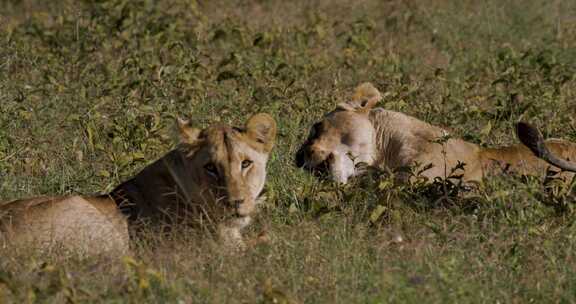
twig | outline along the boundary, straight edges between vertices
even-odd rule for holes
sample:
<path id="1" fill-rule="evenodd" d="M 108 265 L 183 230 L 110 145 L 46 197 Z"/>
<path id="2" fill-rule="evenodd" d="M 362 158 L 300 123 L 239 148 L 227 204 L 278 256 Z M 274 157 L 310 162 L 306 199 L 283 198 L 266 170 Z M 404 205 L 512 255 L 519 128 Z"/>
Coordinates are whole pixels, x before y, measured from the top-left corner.
<path id="1" fill-rule="evenodd" d="M 20 149 L 7 156 L 2 159 L 0 159 L 0 162 L 3 162 L 8 160 L 13 157 L 17 154 L 24 150 L 26 148 L 20 148 Z"/>

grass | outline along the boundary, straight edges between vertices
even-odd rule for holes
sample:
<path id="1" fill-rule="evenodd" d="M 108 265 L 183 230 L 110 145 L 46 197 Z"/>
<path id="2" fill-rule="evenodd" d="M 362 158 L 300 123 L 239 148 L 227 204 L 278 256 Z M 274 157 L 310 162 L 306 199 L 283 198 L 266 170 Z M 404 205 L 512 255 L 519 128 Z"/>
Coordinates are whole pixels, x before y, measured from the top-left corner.
<path id="1" fill-rule="evenodd" d="M 137 243 L 133 257 L 117 258 L 65 259 L 6 248 L 0 250 L 0 302 L 72 302 L 273 303 L 488 302 L 576 302 L 576 228 L 572 194 L 544 190 L 540 179 L 496 178 L 488 181 L 475 195 L 447 197 L 432 186 L 413 185 L 395 186 L 376 174 L 361 179 L 351 186 L 339 187 L 317 180 L 293 166 L 293 156 L 310 124 L 348 95 L 355 85 L 366 80 L 375 83 L 385 96 L 380 106 L 412 115 L 434 124 L 449 127 L 458 136 L 485 146 L 515 143 L 512 125 L 521 118 L 534 123 L 547 135 L 576 141 L 576 17 L 576 3 L 567 0 L 455 1 L 278 1 L 151 1 L 147 0 L 63 1 L 47 4 L 41 0 L 0 1 L 0 201 L 45 194 L 91 193 L 108 191 L 174 146 L 173 125 L 175 116 L 187 116 L 200 128 L 217 121 L 241 125 L 249 115 L 261 111 L 271 113 L 279 122 L 279 141 L 269 164 L 268 198 L 248 236 L 267 230 L 271 240 L 242 254 L 223 253 L 210 236 L 184 231 L 150 245 Z"/>

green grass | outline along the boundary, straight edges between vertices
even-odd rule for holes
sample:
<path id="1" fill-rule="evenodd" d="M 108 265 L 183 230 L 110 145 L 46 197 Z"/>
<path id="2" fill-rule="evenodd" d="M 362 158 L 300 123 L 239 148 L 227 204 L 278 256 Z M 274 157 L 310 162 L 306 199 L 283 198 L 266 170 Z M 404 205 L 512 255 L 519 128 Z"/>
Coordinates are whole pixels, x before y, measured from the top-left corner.
<path id="1" fill-rule="evenodd" d="M 69 302 L 276 303 L 284 296 L 292 301 L 306 303 L 455 302 L 576 302 L 576 228 L 572 194 L 545 192 L 540 179 L 495 178 L 472 196 L 442 198 L 431 186 L 390 186 L 376 174 L 344 188 L 319 181 L 293 166 L 293 157 L 309 125 L 344 99 L 359 82 L 372 81 L 385 96 L 380 106 L 404 112 L 434 124 L 450 127 L 460 137 L 485 146 L 514 143 L 513 124 L 521 119 L 536 123 L 546 135 L 576 140 L 576 2 L 567 0 L 453 1 L 326 1 L 220 1 L 149 0 L 59 1 L 10 0 L 0 2 L 0 201 L 37 195 L 104 192 L 123 181 L 174 146 L 173 118 L 186 115 L 200 128 L 217 121 L 241 125 L 250 114 L 268 111 L 279 123 L 279 139 L 269 164 L 268 201 L 247 233 L 249 237 L 266 230 L 272 239 L 242 254 L 223 253 L 210 237 L 185 231 L 153 246 L 139 243 L 131 259 L 67 259 L 0 248 L 0 302 Z"/>

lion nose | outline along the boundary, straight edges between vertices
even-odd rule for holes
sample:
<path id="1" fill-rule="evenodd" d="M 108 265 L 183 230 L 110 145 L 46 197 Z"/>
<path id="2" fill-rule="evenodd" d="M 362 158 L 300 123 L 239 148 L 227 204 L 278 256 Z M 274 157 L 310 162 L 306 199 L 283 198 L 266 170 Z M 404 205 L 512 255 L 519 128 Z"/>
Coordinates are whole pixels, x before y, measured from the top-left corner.
<path id="1" fill-rule="evenodd" d="M 334 153 L 328 153 L 326 157 L 322 159 L 322 161 L 318 164 L 317 169 L 322 170 L 330 170 L 331 166 L 333 165 L 335 161 L 335 157 Z"/>
<path id="2" fill-rule="evenodd" d="M 325 160 L 326 161 L 329 163 L 333 163 L 335 161 L 335 157 L 334 153 L 329 153 Z"/>

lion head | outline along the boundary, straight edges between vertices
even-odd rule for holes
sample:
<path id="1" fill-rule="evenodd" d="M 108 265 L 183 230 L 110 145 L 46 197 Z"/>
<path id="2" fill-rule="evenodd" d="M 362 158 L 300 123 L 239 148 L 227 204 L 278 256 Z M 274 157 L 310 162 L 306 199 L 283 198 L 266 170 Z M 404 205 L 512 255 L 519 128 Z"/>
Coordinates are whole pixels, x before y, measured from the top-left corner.
<path id="1" fill-rule="evenodd" d="M 253 116 L 249 119 L 243 128 L 233 127 L 223 124 L 215 124 L 203 130 L 192 128 L 187 120 L 178 119 L 178 128 L 181 140 L 179 150 L 184 151 L 183 165 L 189 173 L 188 180 L 177 181 L 177 183 L 187 184 L 185 191 L 189 193 L 190 201 L 222 205 L 231 208 L 238 216 L 245 216 L 250 214 L 254 208 L 258 197 L 262 191 L 266 180 L 266 165 L 275 140 L 276 132 L 276 124 L 273 118 L 267 114 L 261 113 Z"/>
<path id="2" fill-rule="evenodd" d="M 334 180 L 343 184 L 347 183 L 348 179 L 362 172 L 364 167 L 373 165 L 375 161 L 376 149 L 375 139 L 376 131 L 370 120 L 370 111 L 381 98 L 379 91 L 371 83 L 364 83 L 357 87 L 354 95 L 349 101 L 339 104 L 335 110 L 325 115 L 321 121 L 313 125 L 308 138 L 296 154 L 296 166 L 315 172 L 326 173 Z"/>

